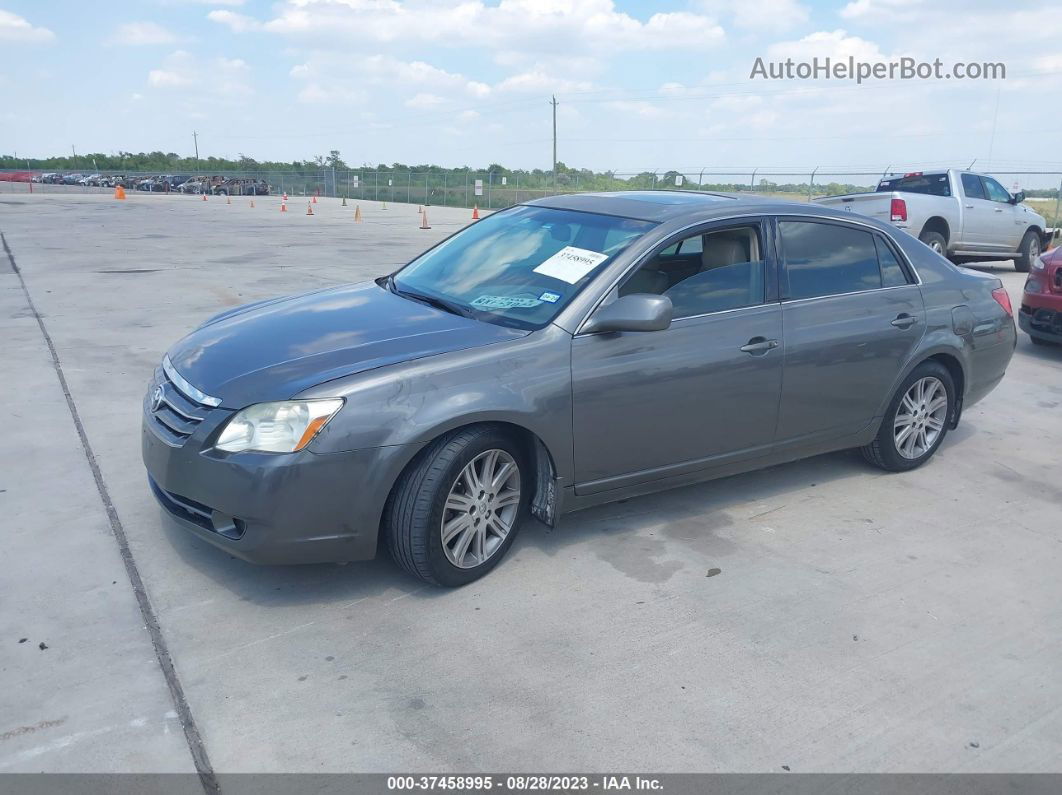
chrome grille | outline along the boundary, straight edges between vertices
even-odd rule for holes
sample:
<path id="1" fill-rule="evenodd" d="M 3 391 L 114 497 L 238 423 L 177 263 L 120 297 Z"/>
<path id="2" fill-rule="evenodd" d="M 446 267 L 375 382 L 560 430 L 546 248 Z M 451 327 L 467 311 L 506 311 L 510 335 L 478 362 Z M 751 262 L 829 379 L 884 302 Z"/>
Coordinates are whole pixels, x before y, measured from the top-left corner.
<path id="1" fill-rule="evenodd" d="M 182 391 L 168 375 L 164 366 L 156 370 L 154 381 L 146 396 L 145 407 L 154 423 L 154 427 L 160 437 L 173 446 L 182 446 L 213 408 L 196 401 Z"/>

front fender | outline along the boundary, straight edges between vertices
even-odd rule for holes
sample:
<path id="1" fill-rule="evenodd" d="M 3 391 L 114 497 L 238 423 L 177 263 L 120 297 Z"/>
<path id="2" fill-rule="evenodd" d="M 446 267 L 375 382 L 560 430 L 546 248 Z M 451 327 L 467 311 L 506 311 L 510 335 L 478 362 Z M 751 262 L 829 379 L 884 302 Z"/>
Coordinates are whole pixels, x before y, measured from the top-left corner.
<path id="1" fill-rule="evenodd" d="M 346 405 L 311 444 L 311 451 L 325 453 L 398 445 L 420 446 L 455 428 L 479 422 L 501 422 L 516 425 L 540 438 L 555 463 L 558 478 L 567 479 L 572 475 L 571 335 L 556 326 L 549 326 L 524 337 L 491 345 L 433 356 L 377 369 L 327 383 L 304 391 L 298 398 L 344 396 Z"/>

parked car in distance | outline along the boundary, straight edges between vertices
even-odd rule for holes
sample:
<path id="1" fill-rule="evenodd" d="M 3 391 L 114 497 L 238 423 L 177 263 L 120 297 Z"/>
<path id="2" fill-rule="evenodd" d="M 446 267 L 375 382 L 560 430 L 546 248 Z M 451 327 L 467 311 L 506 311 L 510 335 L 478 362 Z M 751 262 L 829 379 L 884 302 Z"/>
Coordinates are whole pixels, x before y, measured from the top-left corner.
<path id="1" fill-rule="evenodd" d="M 1049 238 L 1044 218 L 1023 204 L 1024 192 L 1013 196 L 993 177 L 968 171 L 950 169 L 945 171 L 919 172 L 887 176 L 881 180 L 875 192 L 826 197 L 815 200 L 821 205 L 865 215 L 894 225 L 917 237 L 935 251 L 957 261 L 1013 259 L 1018 272 L 1026 272 L 1046 246 Z"/>
<path id="2" fill-rule="evenodd" d="M 1033 343 L 1041 345 L 1052 344 L 1062 344 L 1062 248 L 1057 247 L 1040 256 L 1032 266 L 1024 287 L 1019 316 L 1019 326 L 1031 339 Z"/>
<path id="3" fill-rule="evenodd" d="M 227 309 L 170 347 L 143 402 L 142 452 L 152 491 L 167 513 L 198 537 L 244 560 L 274 563 L 359 560 L 373 557 L 379 540 L 406 571 L 431 583 L 453 586 L 476 580 L 499 562 L 528 513 L 551 526 L 567 511 L 840 449 L 861 448 L 868 462 L 889 471 L 912 470 L 928 461 L 964 412 L 1001 382 L 1017 338 L 1009 299 L 997 277 L 956 267 L 908 235 L 878 221 L 813 205 L 703 193 L 636 191 L 546 197 L 493 214 L 463 229 L 388 277 Z"/>
<path id="4" fill-rule="evenodd" d="M 78 184 L 85 186 L 99 186 L 102 175 L 98 173 L 84 176 L 78 180 Z"/>
<path id="5" fill-rule="evenodd" d="M 43 183 L 48 182 L 50 177 L 55 175 L 52 173 L 44 173 L 35 175 L 30 180 L 35 183 Z"/>
<path id="6" fill-rule="evenodd" d="M 61 180 L 62 184 L 74 185 L 78 184 L 84 175 L 77 173 L 63 175 Z"/>

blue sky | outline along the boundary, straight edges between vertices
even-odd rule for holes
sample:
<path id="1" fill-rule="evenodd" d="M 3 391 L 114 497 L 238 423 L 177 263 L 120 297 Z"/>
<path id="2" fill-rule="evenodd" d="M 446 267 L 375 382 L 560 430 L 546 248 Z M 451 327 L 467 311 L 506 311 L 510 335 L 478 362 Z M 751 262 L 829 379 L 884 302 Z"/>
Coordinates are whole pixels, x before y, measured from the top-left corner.
<path id="1" fill-rule="evenodd" d="M 1062 169 L 1062 156 L 1051 118 L 1062 97 L 1062 17 L 1053 3 L 974 0 L 691 0 L 647 2 L 628 0 L 280 0 L 152 0 L 103 2 L 0 0 L 0 152 L 38 156 L 77 151 L 156 150 L 191 154 L 193 129 L 200 133 L 200 154 L 286 160 L 308 158 L 336 147 L 351 164 L 391 162 L 550 168 L 550 94 L 559 98 L 559 158 L 569 165 L 621 171 L 821 168 L 838 170 L 978 162 L 996 169 Z M 858 86 L 846 81 L 750 80 L 754 59 L 848 57 L 882 62 L 905 55 L 944 62 L 1003 61 L 1009 70 L 1005 81 L 878 81 Z"/>

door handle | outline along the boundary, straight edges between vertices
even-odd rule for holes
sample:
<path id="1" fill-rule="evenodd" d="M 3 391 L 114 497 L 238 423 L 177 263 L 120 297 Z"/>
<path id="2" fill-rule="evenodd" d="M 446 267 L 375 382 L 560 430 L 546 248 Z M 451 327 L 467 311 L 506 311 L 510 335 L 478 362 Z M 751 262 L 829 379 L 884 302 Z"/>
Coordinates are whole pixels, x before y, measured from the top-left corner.
<path id="1" fill-rule="evenodd" d="M 900 313 L 890 324 L 894 326 L 903 329 L 909 328 L 918 322 L 917 318 L 906 313 Z"/>
<path id="2" fill-rule="evenodd" d="M 1003 212 L 1002 208 L 995 208 L 995 212 L 997 213 L 1001 213 Z"/>
<path id="3" fill-rule="evenodd" d="M 964 204 L 965 209 L 973 209 L 974 207 L 974 205 L 970 204 L 966 204 L 965 206 Z"/>
<path id="4" fill-rule="evenodd" d="M 746 345 L 741 346 L 740 350 L 751 355 L 762 355 L 778 347 L 778 340 L 772 339 L 769 340 L 761 336 L 757 336 L 750 339 Z"/>

